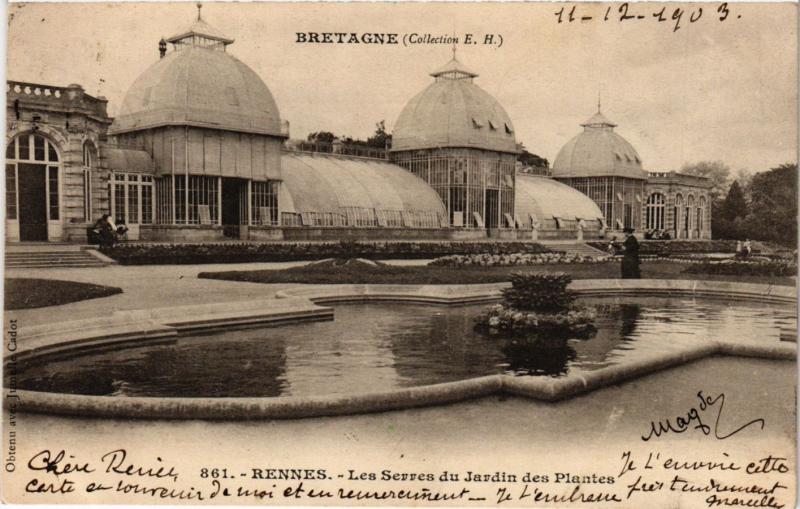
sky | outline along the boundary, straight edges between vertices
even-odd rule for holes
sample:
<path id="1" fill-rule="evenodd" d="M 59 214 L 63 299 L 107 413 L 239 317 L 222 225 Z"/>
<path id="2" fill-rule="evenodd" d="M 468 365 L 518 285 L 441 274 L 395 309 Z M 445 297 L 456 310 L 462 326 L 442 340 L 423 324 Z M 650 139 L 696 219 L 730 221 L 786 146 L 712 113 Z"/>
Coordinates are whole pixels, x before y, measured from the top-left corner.
<path id="1" fill-rule="evenodd" d="M 458 35 L 457 58 L 480 76 L 474 82 L 497 99 L 514 123 L 518 143 L 552 162 L 563 145 L 582 130 L 579 125 L 595 113 L 600 94 L 603 114 L 619 125 L 615 130 L 635 147 L 648 171 L 679 170 L 685 163 L 720 159 L 734 170 L 763 171 L 783 163 L 797 161 L 797 6 L 793 4 L 730 4 L 726 19 L 720 22 L 719 4 L 632 4 L 629 14 L 646 17 L 619 21 L 618 4 L 576 4 L 576 16 L 592 16 L 593 20 L 568 22 L 568 12 L 562 13 L 560 25 L 556 13 L 564 4 L 534 3 L 482 4 L 370 3 L 204 3 L 203 20 L 237 41 L 227 51 L 251 67 L 265 81 L 277 102 L 282 119 L 290 121 L 292 138 L 303 138 L 310 132 L 323 130 L 361 138 L 369 137 L 378 121 L 385 120 L 389 131 L 406 103 L 434 80 L 428 74 L 451 59 L 451 44 L 378 45 L 357 44 L 297 44 L 297 32 L 373 32 L 407 34 Z M 157 45 L 161 37 L 177 34 L 197 17 L 195 3 L 10 4 L 6 78 L 53 85 L 81 84 L 88 93 L 109 98 L 109 114 L 115 115 L 131 82 L 158 59 Z M 467 32 L 482 41 L 485 34 L 501 35 L 503 45 L 463 44 Z M 671 19 L 675 9 L 682 9 L 678 31 Z M 652 15 L 666 5 L 664 23 Z M 688 20 L 701 6 L 703 11 L 696 23 Z M 613 5 L 609 21 L 603 21 L 608 5 Z"/>

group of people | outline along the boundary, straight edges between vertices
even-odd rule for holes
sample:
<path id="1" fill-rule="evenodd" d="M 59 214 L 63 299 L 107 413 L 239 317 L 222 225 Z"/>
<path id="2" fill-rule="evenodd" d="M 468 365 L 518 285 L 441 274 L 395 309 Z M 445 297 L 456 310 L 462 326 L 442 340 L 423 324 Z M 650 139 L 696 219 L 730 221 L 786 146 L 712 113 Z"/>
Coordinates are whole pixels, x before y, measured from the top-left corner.
<path id="1" fill-rule="evenodd" d="M 753 250 L 752 245 L 750 240 L 746 238 L 744 242 L 737 240 L 736 247 L 736 252 L 735 256 L 738 258 L 747 258 L 751 256 Z"/>
<path id="2" fill-rule="evenodd" d="M 644 239 L 649 240 L 671 240 L 672 238 L 671 234 L 667 230 L 655 229 L 651 229 L 644 232 Z"/>
<path id="3" fill-rule="evenodd" d="M 622 231 L 625 235 L 625 239 L 623 243 L 618 242 L 616 237 L 612 237 L 607 248 L 607 253 L 614 256 L 622 254 L 621 269 L 621 277 L 624 279 L 641 279 L 639 251 L 639 243 L 634 234 L 634 228 L 626 228 Z"/>
<path id="4" fill-rule="evenodd" d="M 112 247 L 127 233 L 128 229 L 124 222 L 115 223 L 109 214 L 103 214 L 89 230 L 89 244 L 98 244 L 101 248 L 106 247 Z"/>

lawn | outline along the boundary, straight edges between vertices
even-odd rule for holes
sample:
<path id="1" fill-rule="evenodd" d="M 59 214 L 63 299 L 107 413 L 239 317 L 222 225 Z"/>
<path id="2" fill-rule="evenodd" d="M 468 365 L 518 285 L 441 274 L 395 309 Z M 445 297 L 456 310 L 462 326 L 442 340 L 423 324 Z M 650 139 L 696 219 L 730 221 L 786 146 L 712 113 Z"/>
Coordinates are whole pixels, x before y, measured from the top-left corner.
<path id="1" fill-rule="evenodd" d="M 123 292 L 120 288 L 68 281 L 30 278 L 12 278 L 5 279 L 4 306 L 6 310 L 28 309 L 59 305 L 118 294 Z"/>
<path id="2" fill-rule="evenodd" d="M 590 264 L 553 264 L 530 266 L 496 267 L 474 267 L 393 266 L 389 265 L 368 266 L 360 264 L 348 265 L 310 265 L 277 270 L 202 272 L 197 276 L 201 278 L 263 283 L 351 284 L 470 284 L 507 282 L 511 272 L 567 272 L 575 279 L 608 279 L 620 277 L 619 262 Z M 705 274 L 684 274 L 687 264 L 666 261 L 642 262 L 642 279 L 685 279 L 731 281 L 794 286 L 796 281 L 790 277 L 709 275 Z"/>

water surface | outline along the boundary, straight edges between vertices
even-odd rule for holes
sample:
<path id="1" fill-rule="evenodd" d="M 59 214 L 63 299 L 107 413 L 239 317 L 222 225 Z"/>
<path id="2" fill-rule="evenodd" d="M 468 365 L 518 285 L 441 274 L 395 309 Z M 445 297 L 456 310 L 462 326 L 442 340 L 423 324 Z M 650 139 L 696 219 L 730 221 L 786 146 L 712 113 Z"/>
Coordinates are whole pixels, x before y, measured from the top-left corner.
<path id="1" fill-rule="evenodd" d="M 588 340 L 568 340 L 562 347 L 531 349 L 514 342 L 489 338 L 473 330 L 473 319 L 486 305 L 451 307 L 389 303 L 335 305 L 335 321 L 297 324 L 273 328 L 234 330 L 207 335 L 180 338 L 171 342 L 100 352 L 85 352 L 66 358 L 21 362 L 17 385 L 21 389 L 95 395 L 201 397 L 337 395 L 379 391 L 459 380 L 485 375 L 503 373 L 525 376 L 559 376 L 593 370 L 716 338 L 738 341 L 775 342 L 797 335 L 794 308 L 748 303 L 685 299 L 638 298 L 634 299 L 593 299 L 584 303 L 600 304 L 596 336 Z"/>

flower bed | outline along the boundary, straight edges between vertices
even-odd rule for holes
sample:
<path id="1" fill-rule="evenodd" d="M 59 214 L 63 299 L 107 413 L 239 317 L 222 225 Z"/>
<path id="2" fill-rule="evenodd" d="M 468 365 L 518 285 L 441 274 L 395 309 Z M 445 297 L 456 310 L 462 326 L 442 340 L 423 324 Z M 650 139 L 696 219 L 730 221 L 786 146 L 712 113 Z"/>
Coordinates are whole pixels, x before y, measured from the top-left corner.
<path id="1" fill-rule="evenodd" d="M 589 338 L 596 332 L 593 323 L 596 317 L 596 309 L 574 305 L 576 294 L 566 288 L 573 279 L 568 274 L 560 273 L 551 274 L 537 273 L 511 273 L 512 288 L 503 290 L 503 303 L 492 306 L 476 318 L 476 328 L 490 336 L 499 336 L 511 340 L 522 339 L 530 344 L 541 346 L 543 342 L 554 342 L 558 346 L 570 338 Z"/>
<path id="2" fill-rule="evenodd" d="M 586 256 L 575 254 L 569 254 L 557 252 L 541 253 L 536 254 L 526 253 L 494 254 L 452 255 L 439 258 L 432 261 L 427 265 L 452 267 L 467 266 L 521 266 L 546 264 L 597 263 L 606 262 L 614 259 L 609 256 Z"/>
<path id="3" fill-rule="evenodd" d="M 168 264 L 235 263 L 248 262 L 274 262 L 331 258 L 402 259 L 425 259 L 450 255 L 523 253 L 530 254 L 551 253 L 549 249 L 538 243 L 528 242 L 376 242 L 343 241 L 339 242 L 277 242 L 271 243 L 237 242 L 204 243 L 198 244 L 164 243 L 143 244 L 126 243 L 104 250 L 103 253 L 125 265 Z"/>
<path id="4" fill-rule="evenodd" d="M 796 262 L 789 260 L 751 261 L 728 260 L 717 262 L 706 261 L 692 264 L 682 271 L 688 274 L 705 274 L 724 275 L 747 276 L 775 276 L 782 277 L 795 276 L 797 273 L 797 266 Z"/>
<path id="5" fill-rule="evenodd" d="M 643 240 L 639 242 L 640 249 L 639 250 L 640 256 L 651 255 L 666 257 L 679 254 L 700 253 L 734 253 L 736 248 L 736 241 L 726 240 Z M 597 249 L 604 251 L 608 248 L 609 241 L 589 241 L 587 244 Z"/>

